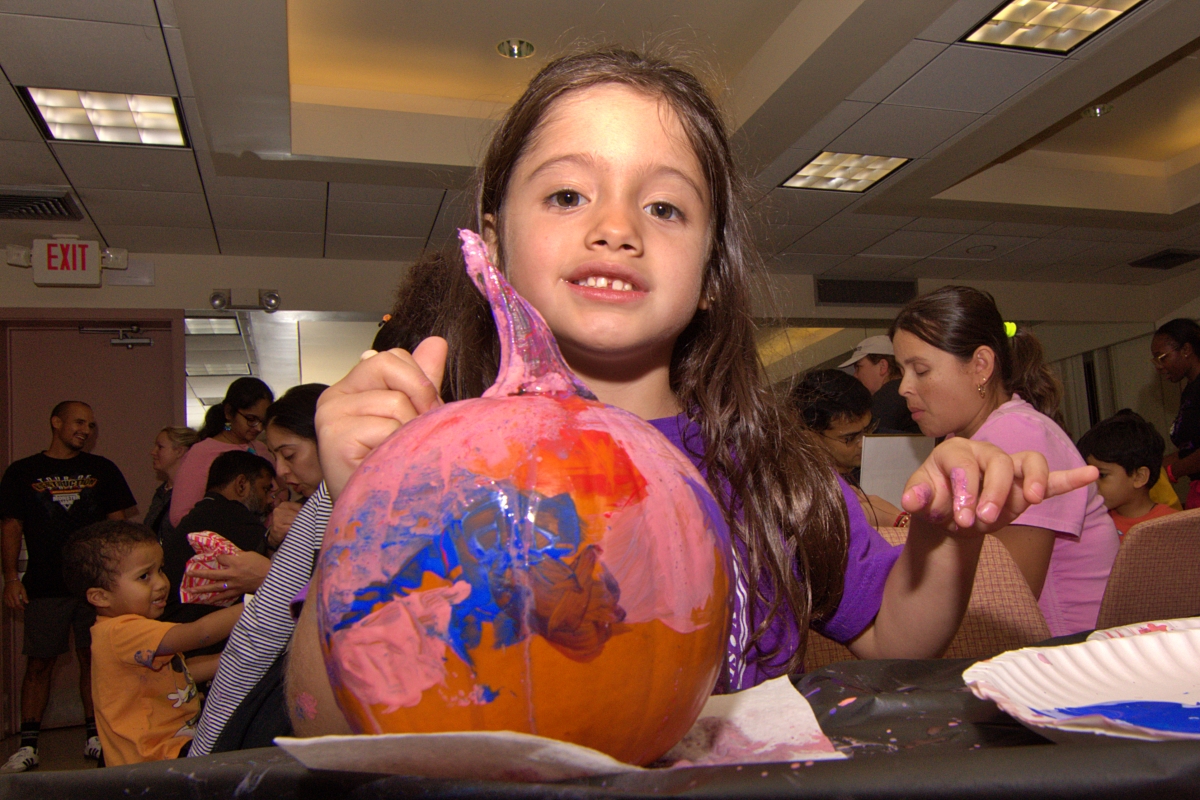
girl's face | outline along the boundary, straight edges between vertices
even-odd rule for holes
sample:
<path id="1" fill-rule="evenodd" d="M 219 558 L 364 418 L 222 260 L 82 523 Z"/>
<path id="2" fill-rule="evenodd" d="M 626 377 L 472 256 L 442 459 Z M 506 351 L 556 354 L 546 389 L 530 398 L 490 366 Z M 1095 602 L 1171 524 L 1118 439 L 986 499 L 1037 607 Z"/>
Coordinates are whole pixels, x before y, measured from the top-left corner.
<path id="1" fill-rule="evenodd" d="M 156 472 L 171 476 L 187 448 L 174 445 L 165 432 L 160 432 L 156 438 L 151 453 L 152 467 Z"/>
<path id="2" fill-rule="evenodd" d="M 273 423 L 267 430 L 267 445 L 276 458 L 276 475 L 278 480 L 285 483 L 291 489 L 307 499 L 314 493 L 323 479 L 323 475 L 318 456 L 316 442 L 296 434 Z"/>
<path id="3" fill-rule="evenodd" d="M 710 245 L 710 199 L 704 173 L 675 112 L 664 102 L 623 85 L 605 84 L 573 92 L 559 99 L 545 116 L 515 168 L 504 197 L 502 226 L 504 267 L 511 283 L 546 319 L 571 367 L 585 375 L 640 374 L 655 368 L 668 368 L 674 341 L 697 312 Z M 485 220 L 485 237 L 493 261 L 497 256 L 495 220 Z"/>
<path id="4" fill-rule="evenodd" d="M 954 355 L 935 347 L 906 331 L 897 331 L 893 339 L 896 358 L 904 370 L 899 392 L 906 400 L 913 419 L 925 436 L 938 437 L 952 433 L 969 437 L 983 424 L 992 409 L 986 398 L 980 396 L 977 386 L 986 383 L 991 374 L 991 360 L 980 357 L 983 350 L 990 357 L 991 351 L 985 347 L 978 348 L 975 358 L 964 362 Z"/>
<path id="5" fill-rule="evenodd" d="M 247 408 L 231 411 L 226 407 L 226 419 L 230 426 L 230 433 L 235 440 L 249 444 L 257 439 L 263 431 L 263 420 L 270 403 L 267 399 L 263 398 Z"/>

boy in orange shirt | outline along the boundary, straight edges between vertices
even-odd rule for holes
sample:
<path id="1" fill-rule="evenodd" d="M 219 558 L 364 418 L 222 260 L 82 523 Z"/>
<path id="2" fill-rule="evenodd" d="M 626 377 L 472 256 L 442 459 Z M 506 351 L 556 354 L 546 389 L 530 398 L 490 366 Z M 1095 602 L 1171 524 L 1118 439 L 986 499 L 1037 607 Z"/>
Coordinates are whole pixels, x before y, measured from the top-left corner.
<path id="1" fill-rule="evenodd" d="M 98 613 L 92 629 L 92 681 L 97 723 L 106 766 L 112 766 L 185 756 L 201 709 L 195 681 L 212 680 L 220 656 L 197 657 L 186 663 L 182 654 L 227 638 L 242 611 L 241 604 L 226 608 L 188 624 L 160 623 L 170 583 L 162 569 L 163 553 L 154 531 L 142 525 L 123 521 L 104 521 L 83 528 L 70 536 L 63 553 L 64 577 L 70 590 L 85 597 Z"/>
<path id="2" fill-rule="evenodd" d="M 1176 512 L 1171 507 L 1151 500 L 1150 493 L 1154 482 L 1158 479 L 1164 453 L 1164 441 L 1159 433 L 1138 414 L 1124 410 L 1092 427 L 1078 442 L 1078 449 L 1089 465 L 1096 466 L 1100 473 L 1097 487 L 1122 538 L 1137 523 Z"/>

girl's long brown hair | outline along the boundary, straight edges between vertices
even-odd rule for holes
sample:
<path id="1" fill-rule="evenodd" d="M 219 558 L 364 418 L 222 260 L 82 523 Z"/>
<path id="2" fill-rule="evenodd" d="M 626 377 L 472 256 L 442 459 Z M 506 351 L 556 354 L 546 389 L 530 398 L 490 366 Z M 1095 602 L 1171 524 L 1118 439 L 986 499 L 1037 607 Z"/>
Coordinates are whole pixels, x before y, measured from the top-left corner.
<path id="1" fill-rule="evenodd" d="M 679 117 L 703 169 L 712 197 L 710 250 L 702 290 L 711 300 L 708 310 L 700 311 L 676 341 L 670 372 L 671 387 L 702 432 L 704 447 L 701 463 L 732 531 L 745 545 L 744 569 L 751 594 L 767 603 L 763 613 L 750 603 L 751 644 L 757 643 L 773 618 L 785 607 L 797 621 L 800 646 L 787 663 L 789 671 L 801 664 L 809 622 L 830 616 L 840 601 L 847 555 L 848 517 L 839 484 L 819 449 L 803 432 L 803 427 L 767 385 L 756 348 L 750 289 L 763 267 L 754 249 L 745 207 L 746 188 L 732 156 L 723 117 L 704 87 L 692 74 L 661 60 L 607 47 L 559 59 L 543 68 L 498 126 L 483 160 L 477 193 L 477 222 L 490 215 L 502 235 L 504 198 L 514 169 L 553 102 L 571 92 L 602 84 L 623 84 L 665 101 Z M 761 653 L 760 661 L 779 654 Z"/>

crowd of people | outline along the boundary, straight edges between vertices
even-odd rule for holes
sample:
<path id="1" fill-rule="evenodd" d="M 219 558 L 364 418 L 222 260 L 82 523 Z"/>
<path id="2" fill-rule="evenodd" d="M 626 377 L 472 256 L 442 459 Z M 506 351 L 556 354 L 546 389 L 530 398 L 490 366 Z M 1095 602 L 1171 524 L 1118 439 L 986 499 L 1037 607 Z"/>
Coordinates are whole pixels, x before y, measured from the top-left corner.
<path id="1" fill-rule="evenodd" d="M 946 647 L 962 620 L 985 533 L 1001 540 L 1015 559 L 1056 635 L 1091 629 L 1123 527 L 1164 512 L 1147 498 L 1163 467 L 1171 478 L 1200 472 L 1200 400 L 1192 390 L 1200 370 L 1200 325 L 1177 321 L 1161 328 L 1152 345 L 1155 364 L 1170 380 L 1189 380 L 1172 438 L 1179 451 L 1164 458 L 1150 426 L 1128 411 L 1095 427 L 1076 447 L 1060 423 L 1060 389 L 1028 330 L 1009 331 L 990 295 L 964 287 L 945 287 L 903 307 L 888 334 L 863 341 L 842 368 L 808 373 L 785 398 L 768 386 L 756 355 L 750 298 L 756 266 L 742 184 L 720 113 L 701 83 L 685 70 L 623 50 L 601 49 L 551 62 L 500 121 L 479 171 L 478 224 L 491 258 L 549 324 L 568 363 L 601 400 L 645 418 L 692 460 L 716 496 L 733 536 L 737 589 L 718 692 L 736 692 L 801 667 L 810 627 L 868 658 L 931 657 Z M 168 426 L 155 438 L 152 459 L 163 480 L 140 524 L 134 499 L 115 464 L 84 450 L 95 421 L 87 403 L 67 400 L 51 411 L 49 449 L 10 465 L 0 486 L 6 604 L 25 613 L 26 672 L 21 693 L 21 746 L 3 770 L 32 769 L 54 660 L 68 649 L 73 627 L 88 725 L 87 754 L 113 765 L 267 745 L 275 735 L 349 732 L 329 684 L 310 603 L 292 616 L 310 581 L 333 502 L 361 460 L 400 426 L 442 403 L 479 396 L 497 375 L 500 347 L 486 304 L 451 256 L 438 255 L 412 266 L 370 352 L 335 386 L 297 385 L 278 398 L 255 377 L 235 380 L 198 433 Z M 918 433 L 943 440 L 909 481 L 899 507 L 865 495 L 856 486 L 864 436 L 872 431 Z M 907 524 L 907 545 L 890 547 L 876 528 Z M 195 549 L 209 532 L 230 545 L 215 553 Z M 16 569 L 22 537 L 29 555 L 24 577 Z M 93 708 L 90 686 L 101 680 L 105 698 Z"/>

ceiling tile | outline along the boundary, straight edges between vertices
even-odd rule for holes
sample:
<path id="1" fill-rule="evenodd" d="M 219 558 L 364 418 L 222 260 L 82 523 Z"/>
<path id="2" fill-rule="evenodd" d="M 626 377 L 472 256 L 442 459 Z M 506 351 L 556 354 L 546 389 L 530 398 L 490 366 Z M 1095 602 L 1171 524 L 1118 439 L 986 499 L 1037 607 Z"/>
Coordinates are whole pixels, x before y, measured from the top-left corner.
<path id="1" fill-rule="evenodd" d="M 985 113 L 1017 92 L 1041 75 L 1060 63 L 1061 59 L 1028 53 L 964 45 L 954 45 L 945 50 L 907 82 L 886 98 L 886 103 L 979 113 Z"/>
<path id="2" fill-rule="evenodd" d="M 198 193 L 203 191 L 193 153 L 190 149 L 162 148 L 83 143 L 54 142 L 51 146 L 75 188 L 99 188 Z"/>
<path id="3" fill-rule="evenodd" d="M 806 274 L 819 275 L 834 267 L 847 259 L 845 255 L 789 254 L 781 254 L 768 261 L 767 266 L 769 271 L 773 273 L 794 274 Z"/>
<path id="4" fill-rule="evenodd" d="M 154 4 L 157 9 L 159 19 L 163 27 L 173 27 L 177 28 L 179 24 L 173 0 L 154 0 Z"/>
<path id="5" fill-rule="evenodd" d="M 416 205 L 389 203 L 349 202 L 335 202 L 330 198 L 326 230 L 331 234 L 343 234 L 394 237 L 419 237 L 423 243 L 428 237 L 438 211 L 438 205 Z"/>
<path id="6" fill-rule="evenodd" d="M 1156 252 L 1159 248 L 1153 245 L 1104 242 L 1074 253 L 1062 259 L 1059 263 L 1065 266 L 1084 266 L 1096 268 L 1105 268 L 1125 264 Z"/>
<path id="7" fill-rule="evenodd" d="M 989 234 L 1034 237 L 1044 237 L 1062 228 L 1062 226 L 1050 224 L 994 222 L 977 231 L 982 234 Z"/>
<path id="8" fill-rule="evenodd" d="M 958 0 L 933 23 L 916 37 L 918 39 L 949 43 L 957 42 L 992 15 L 1003 2 L 996 0 Z"/>
<path id="9" fill-rule="evenodd" d="M 325 227 L 325 199 L 315 200 L 284 198 L 217 195 L 210 192 L 208 198 L 213 220 L 219 229 L 225 228 L 243 231 L 256 230 L 323 234 Z M 224 253 L 224 239 L 221 246 Z"/>
<path id="10" fill-rule="evenodd" d="M 959 234 L 901 230 L 893 233 L 866 250 L 864 254 L 894 256 L 908 256 L 916 258 L 926 257 L 949 246 L 964 237 Z"/>
<path id="11" fill-rule="evenodd" d="M 326 248 L 326 258 L 394 261 L 414 261 L 418 259 L 425 245 L 425 237 L 360 236 L 350 235 L 342 235 L 330 233 L 327 237 Z"/>
<path id="12" fill-rule="evenodd" d="M 0 244 L 16 244 L 29 247 L 33 239 L 49 239 L 56 235 L 74 235 L 86 240 L 102 240 L 100 233 L 88 219 L 76 222 L 63 222 L 12 220 L 0 220 Z"/>
<path id="13" fill-rule="evenodd" d="M 78 192 L 90 216 L 102 229 L 107 225 L 137 225 L 157 227 L 187 227 L 211 229 L 212 223 L 204 197 L 200 194 L 118 190 L 114 189 L 83 189 Z"/>
<path id="14" fill-rule="evenodd" d="M 19 15 L 5 15 L 0 21 L 0 60 L 10 81 L 15 85 L 175 96 L 176 89 L 161 31 L 157 24 L 153 27 Z"/>
<path id="15" fill-rule="evenodd" d="M 785 250 L 790 253 L 854 255 L 862 251 L 889 234 L 887 230 L 864 228 L 841 228 L 826 224 L 801 237 Z"/>
<path id="16" fill-rule="evenodd" d="M 966 272 L 979 266 L 980 262 L 973 259 L 963 259 L 931 257 L 922 260 L 897 272 L 895 277 L 929 278 L 954 279 Z"/>
<path id="17" fill-rule="evenodd" d="M 30 116 L 24 104 L 9 83 L 0 78 L 0 140 L 42 141 L 43 137 L 38 126 Z"/>
<path id="18" fill-rule="evenodd" d="M 1166 270 L 1161 270 L 1133 267 L 1126 265 L 1118 265 L 1101 271 L 1095 276 L 1099 282 L 1137 285 L 1153 285 L 1185 273 L 1194 271 L 1200 267 L 1200 261 L 1194 261 Z"/>
<path id="19" fill-rule="evenodd" d="M 229 229 L 218 228 L 218 239 L 222 255 L 237 255 L 320 258 L 324 255 L 324 236 L 320 233 L 309 233 Z"/>
<path id="20" fill-rule="evenodd" d="M 1179 232 L 1175 231 L 1169 232 L 1073 226 L 1067 226 L 1059 229 L 1048 235 L 1051 238 L 1063 238 L 1107 242 L 1137 243 L 1167 245 L 1181 239 Z"/>
<path id="21" fill-rule="evenodd" d="M 329 201 L 388 203 L 440 206 L 447 197 L 447 191 L 439 189 L 385 185 L 333 183 L 329 184 Z M 471 202 L 468 197 L 466 204 Z"/>
<path id="22" fill-rule="evenodd" d="M 954 278 L 960 281 L 1016 281 L 1025 280 L 1027 275 L 1042 268 L 1009 264 L 998 261 L 988 262 L 974 261 L 975 267 L 964 271 Z"/>
<path id="23" fill-rule="evenodd" d="M 1031 238 L 1021 237 L 1006 237 L 982 235 L 977 234 L 966 236 L 948 247 L 936 253 L 937 257 L 987 260 L 991 260 L 1006 254 L 1031 243 L 1036 240 Z M 970 252 L 975 249 L 979 252 Z"/>
<path id="24" fill-rule="evenodd" d="M 880 104 L 829 145 L 828 149 L 835 152 L 856 153 L 897 157 L 919 158 L 976 120 L 978 115 L 955 111 Z"/>
<path id="25" fill-rule="evenodd" d="M 92 0 L 0 0 L 0 12 L 9 13 L 119 23 L 130 25 L 157 26 L 159 22 L 154 0 L 106 0 L 99 2 Z"/>
<path id="26" fill-rule="evenodd" d="M 771 192 L 759 203 L 754 207 L 753 212 L 773 224 L 818 225 L 853 203 L 858 196 L 843 192 L 777 188 Z"/>
<path id="27" fill-rule="evenodd" d="M 946 48 L 945 44 L 916 39 L 909 43 L 894 56 L 870 78 L 851 94 L 847 99 L 868 102 L 880 102 L 932 60 Z"/>
<path id="28" fill-rule="evenodd" d="M 19 186 L 64 186 L 68 184 L 67 180 L 47 145 L 41 141 L 0 141 L 0 185 Z"/>
<path id="29" fill-rule="evenodd" d="M 830 219 L 827 224 L 840 227 L 869 228 L 888 231 L 893 231 L 904 227 L 913 220 L 914 217 L 858 213 L 851 207 Z"/>
<path id="30" fill-rule="evenodd" d="M 892 278 L 901 270 L 915 263 L 918 259 L 912 258 L 882 258 L 859 255 L 845 260 L 821 275 L 825 278 L 841 277 L 848 278 Z"/>
<path id="31" fill-rule="evenodd" d="M 998 260 L 1004 263 L 1023 268 L 1035 267 L 1040 268 L 1057 263 L 1070 256 L 1093 246 L 1093 242 L 1065 239 L 1039 239 L 1006 254 Z"/>
<path id="32" fill-rule="evenodd" d="M 874 107 L 872 103 L 844 101 L 836 106 L 833 110 L 792 144 L 789 149 L 818 153 L 827 149 L 828 144 Z M 809 156 L 797 166 L 797 170 L 804 165 L 811 156 Z"/>
<path id="33" fill-rule="evenodd" d="M 921 217 L 904 226 L 907 229 L 934 232 L 961 233 L 973 233 L 990 224 L 986 221 L 952 219 Z"/>
<path id="34" fill-rule="evenodd" d="M 107 225 L 103 231 L 108 245 L 136 252 L 149 253 L 171 253 L 217 255 L 220 251 L 212 228 L 189 228 Z"/>
<path id="35" fill-rule="evenodd" d="M 1073 265 L 1058 264 L 1027 273 L 1022 279 L 1034 282 L 1089 283 L 1096 283 L 1096 277 L 1102 268 L 1086 265 Z"/>
<path id="36" fill-rule="evenodd" d="M 755 240 L 763 254 L 770 255 L 786 249 L 800 237 L 812 230 L 812 226 L 794 225 L 775 225 L 763 224 L 755 227 Z"/>

